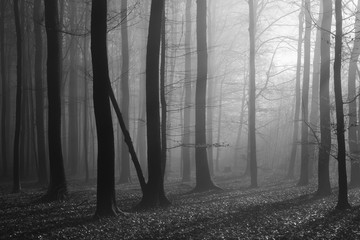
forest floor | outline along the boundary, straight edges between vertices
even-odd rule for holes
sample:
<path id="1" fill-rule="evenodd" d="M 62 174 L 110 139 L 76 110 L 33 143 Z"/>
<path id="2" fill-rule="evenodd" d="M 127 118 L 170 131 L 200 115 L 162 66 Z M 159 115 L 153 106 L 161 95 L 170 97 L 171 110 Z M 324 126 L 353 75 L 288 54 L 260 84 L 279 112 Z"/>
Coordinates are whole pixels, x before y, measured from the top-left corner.
<path id="1" fill-rule="evenodd" d="M 93 218 L 96 205 L 96 184 L 85 184 L 79 181 L 69 181 L 69 197 L 64 201 L 49 203 L 35 203 L 45 191 L 34 184 L 23 184 L 23 191 L 19 194 L 10 194 L 11 185 L 0 185 L 0 239 L 320 239 L 360 239 L 360 188 L 349 189 L 349 200 L 353 208 L 345 211 L 334 210 L 337 200 L 337 189 L 333 189 L 333 194 L 327 197 L 319 198 L 314 195 L 316 184 L 311 184 L 305 187 L 297 187 L 295 181 L 284 181 L 273 177 L 262 179 L 260 187 L 254 189 L 248 188 L 250 181 L 246 178 L 215 178 L 216 184 L 224 190 L 187 194 L 192 188 L 192 184 L 184 184 L 174 181 L 166 184 L 166 194 L 173 204 L 166 208 L 158 208 L 145 211 L 136 212 L 131 209 L 140 199 L 141 193 L 137 184 L 123 184 L 116 187 L 117 203 L 120 209 L 129 214 L 97 220 Z"/>

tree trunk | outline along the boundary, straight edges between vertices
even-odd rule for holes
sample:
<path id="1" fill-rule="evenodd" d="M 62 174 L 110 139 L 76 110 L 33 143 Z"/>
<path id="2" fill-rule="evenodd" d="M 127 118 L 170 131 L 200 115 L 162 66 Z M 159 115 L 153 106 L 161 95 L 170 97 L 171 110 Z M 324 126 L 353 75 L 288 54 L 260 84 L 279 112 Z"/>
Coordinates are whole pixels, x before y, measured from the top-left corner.
<path id="1" fill-rule="evenodd" d="M 197 64 L 198 68 L 196 84 L 195 107 L 195 141 L 196 147 L 195 151 L 196 165 L 196 184 L 194 192 L 210 190 L 216 188 L 216 187 L 212 181 L 210 174 L 207 156 L 206 129 L 206 97 L 207 81 L 208 65 L 207 42 L 206 26 L 207 24 L 207 0 L 197 0 L 197 16 L 196 20 L 197 32 Z"/>
<path id="2" fill-rule="evenodd" d="M 16 33 L 17 53 L 17 75 L 16 108 L 15 133 L 14 140 L 14 153 L 13 159 L 14 157 L 13 168 L 13 193 L 16 193 L 20 191 L 20 184 L 19 163 L 20 165 L 19 156 L 19 145 L 20 141 L 21 121 L 21 112 L 22 90 L 22 41 L 20 21 L 19 10 L 18 0 L 14 0 L 13 6 L 14 8 L 14 13 Z"/>
<path id="3" fill-rule="evenodd" d="M 83 45 L 84 49 L 83 53 L 84 69 L 84 120 L 83 118 L 84 123 L 83 128 L 84 130 L 83 135 L 84 133 L 83 139 L 84 137 L 84 153 L 85 173 L 85 181 L 88 182 L 89 178 L 89 170 L 88 149 L 88 120 L 89 122 L 88 115 L 88 78 L 87 80 L 88 74 L 88 50 L 89 46 L 88 41 L 88 39 L 85 35 Z M 86 27 L 88 24 L 88 20 L 89 10 L 87 4 L 85 4 L 85 18 L 84 23 Z"/>
<path id="4" fill-rule="evenodd" d="M 254 6 L 254 0 L 249 0 L 249 16 L 250 20 L 249 24 L 250 54 L 250 68 L 249 91 L 249 135 L 250 157 L 250 165 L 251 183 L 251 187 L 257 187 L 257 168 L 256 145 L 256 117 L 255 100 L 256 91 L 255 68 L 255 27 L 256 29 L 255 22 L 256 6 Z"/>
<path id="5" fill-rule="evenodd" d="M 165 11 L 164 9 L 162 14 L 161 39 L 161 54 L 160 59 L 161 57 L 160 74 L 160 93 L 161 115 L 161 154 L 162 170 L 162 174 L 164 178 L 165 176 L 165 170 L 167 158 L 167 106 L 165 88 L 166 88 L 165 84 L 166 60 L 166 25 L 165 18 L 166 20 Z"/>
<path id="6" fill-rule="evenodd" d="M 335 97 L 336 111 L 337 129 L 338 155 L 338 182 L 339 186 L 338 201 L 336 207 L 338 209 L 346 209 L 351 207 L 348 201 L 347 176 L 346 169 L 346 152 L 344 130 L 344 121 L 343 104 L 342 97 L 341 74 L 342 48 L 342 0 L 335 0 L 335 12 L 336 24 L 335 47 L 334 74 L 334 87 Z"/>
<path id="7" fill-rule="evenodd" d="M 295 164 L 298 146 L 298 135 L 299 125 L 300 103 L 301 99 L 300 96 L 301 92 L 300 88 L 301 66 L 302 47 L 303 37 L 302 38 L 303 32 L 303 28 L 304 14 L 302 6 L 300 9 L 299 20 L 298 38 L 297 55 L 297 64 L 296 75 L 295 98 L 295 105 L 294 124 L 293 137 L 292 142 L 292 146 L 290 158 L 290 162 L 287 175 L 287 178 L 294 178 L 294 174 Z"/>
<path id="8" fill-rule="evenodd" d="M 314 165 L 316 162 L 317 142 L 316 130 L 318 129 L 319 115 L 319 98 L 320 64 L 320 55 L 321 33 L 321 27 L 317 28 L 315 45 L 313 61 L 313 67 L 312 86 L 310 120 L 310 124 L 311 130 L 310 128 L 309 149 L 309 162 L 310 160 L 309 169 L 309 174 L 310 178 L 314 175 Z M 323 13 L 323 9 L 322 2 L 320 2 L 319 17 L 317 21 L 317 26 L 321 26 L 322 17 Z"/>
<path id="9" fill-rule="evenodd" d="M 161 31 L 162 13 L 164 10 L 164 0 L 153 0 L 151 3 L 151 8 L 148 39 L 146 61 L 146 108 L 147 130 L 147 142 L 148 146 L 147 150 L 148 160 L 148 169 L 149 179 L 141 201 L 137 207 L 140 208 L 145 208 L 166 205 L 170 203 L 165 195 L 163 178 L 162 173 L 160 124 L 159 83 L 159 61 L 160 43 Z"/>
<path id="10" fill-rule="evenodd" d="M 328 195 L 331 193 L 331 189 L 329 175 L 329 159 L 331 147 L 331 137 L 330 114 L 329 84 L 330 72 L 330 35 L 332 15 L 332 3 L 326 0 L 323 0 L 323 5 L 324 13 L 321 26 L 322 30 L 321 37 L 321 56 L 320 79 L 320 124 L 321 140 L 319 152 L 318 171 L 318 188 L 317 193 L 320 195 Z"/>
<path id="11" fill-rule="evenodd" d="M 183 125 L 184 125 L 183 134 L 182 159 L 182 181 L 186 182 L 190 181 L 191 177 L 190 151 L 189 146 L 190 148 L 190 138 L 191 128 L 190 124 L 191 118 L 191 103 L 192 87 L 191 58 L 191 34 L 192 30 L 191 15 L 191 10 L 192 0 L 186 0 L 186 8 L 185 12 L 186 16 L 185 15 L 186 20 L 185 27 L 185 78 L 184 85 L 185 93 Z"/>
<path id="12" fill-rule="evenodd" d="M 209 164 L 210 173 L 213 177 L 214 173 L 214 164 L 213 153 L 214 149 L 213 142 L 213 122 L 214 94 L 214 81 L 215 83 L 214 74 L 215 64 L 214 53 L 213 38 L 215 30 L 215 24 L 213 19 L 216 19 L 215 13 L 216 7 L 216 2 L 212 0 L 209 0 L 208 15 L 208 36 L 210 49 L 208 56 L 209 56 L 208 65 L 208 77 L 207 100 L 207 138 L 208 148 L 207 148 Z"/>
<path id="13" fill-rule="evenodd" d="M 5 50 L 5 14 L 7 6 L 8 0 L 3 0 L 0 4 L 1 8 L 0 13 L 0 65 L 2 84 L 2 95 L 1 99 L 2 103 L 1 118 L 1 148 L 2 156 L 1 154 L 2 162 L 2 175 L 7 177 L 8 173 L 8 159 L 6 139 L 7 139 L 7 129 L 6 125 L 8 112 L 7 108 L 8 102 L 8 86 L 6 74 Z"/>
<path id="14" fill-rule="evenodd" d="M 356 90 L 356 80 L 357 64 L 360 53 L 360 0 L 359 0 L 356 14 L 355 25 L 355 37 L 351 54 L 348 73 L 348 91 L 349 113 L 349 132 L 348 130 L 349 147 L 351 163 L 350 184 L 352 186 L 360 186 L 360 174 L 359 149 L 359 137 L 356 132 L 357 128 L 357 113 Z"/>
<path id="15" fill-rule="evenodd" d="M 121 17 L 122 21 L 121 28 L 122 57 L 121 80 L 121 108 L 123 112 L 125 126 L 128 128 L 129 126 L 129 51 L 128 34 L 127 13 L 128 15 L 127 8 L 127 0 L 121 0 Z M 119 183 L 127 183 L 131 182 L 130 170 L 129 153 L 128 154 L 126 143 L 122 140 L 121 151 L 121 171 L 120 176 Z"/>
<path id="16" fill-rule="evenodd" d="M 39 163 L 38 178 L 40 184 L 47 184 L 47 168 L 46 159 L 45 136 L 44 113 L 44 107 L 43 84 L 43 76 L 42 78 L 43 70 L 42 51 L 43 47 L 41 27 L 41 0 L 35 0 L 34 5 L 34 10 L 33 14 L 34 20 L 35 49 L 35 78 L 36 100 L 36 119 L 37 141 L 38 163 Z"/>
<path id="17" fill-rule="evenodd" d="M 61 73 L 61 45 L 59 31 L 58 6 L 57 0 L 44 0 L 45 8 L 45 22 L 47 37 L 47 50 L 48 54 L 47 61 L 47 77 L 48 99 L 48 104 L 49 108 L 48 113 L 48 137 L 49 151 L 50 173 L 50 181 L 48 189 L 44 199 L 49 201 L 63 199 L 67 193 L 67 190 L 62 151 L 61 138 L 61 102 L 60 95 Z"/>
<path id="18" fill-rule="evenodd" d="M 97 203 L 95 216 L 99 217 L 115 215 L 118 210 L 116 206 L 115 195 L 114 156 L 115 158 L 113 125 L 110 106 L 109 93 L 109 89 L 110 83 L 108 67 L 107 46 L 107 1 L 99 0 L 92 0 L 91 27 L 91 51 L 93 70 L 93 94 L 94 108 L 96 124 L 98 144 L 98 159 L 97 182 Z"/>
<path id="19" fill-rule="evenodd" d="M 301 161 L 300 178 L 298 184 L 299 186 L 303 186 L 308 184 L 309 180 L 308 163 L 309 163 L 308 142 L 308 137 L 309 133 L 308 126 L 308 118 L 309 82 L 310 74 L 310 68 L 311 34 L 311 22 L 312 20 L 310 14 L 311 5 L 310 4 L 310 0 L 305 0 L 305 26 L 304 49 L 304 69 L 303 78 L 302 101 L 302 124 L 301 133 L 302 131 L 301 140 L 302 143 L 301 148 Z"/>
<path id="20" fill-rule="evenodd" d="M 69 93 L 68 102 L 68 158 L 67 160 L 69 164 L 70 168 L 70 174 L 74 177 L 77 173 L 79 158 L 79 149 L 78 145 L 79 139 L 78 128 L 79 130 L 78 113 L 78 59 L 77 40 L 75 36 L 70 36 L 70 47 L 70 58 L 69 60 L 70 68 L 68 88 Z M 76 27 L 77 15 L 77 5 L 76 1 L 70 1 L 70 25 L 71 31 L 74 31 Z"/>

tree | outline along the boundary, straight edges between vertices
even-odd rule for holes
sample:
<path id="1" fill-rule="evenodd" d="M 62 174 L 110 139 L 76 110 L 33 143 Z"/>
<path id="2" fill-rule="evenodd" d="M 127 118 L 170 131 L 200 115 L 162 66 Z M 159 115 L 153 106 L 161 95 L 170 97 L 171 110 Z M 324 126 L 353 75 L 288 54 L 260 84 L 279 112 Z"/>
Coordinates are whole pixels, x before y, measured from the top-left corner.
<path id="1" fill-rule="evenodd" d="M 310 64 L 311 32 L 311 22 L 312 20 L 310 14 L 310 0 L 305 0 L 305 25 L 304 48 L 304 70 L 303 77 L 302 100 L 302 126 L 301 133 L 302 131 L 301 140 L 301 162 L 300 177 L 298 185 L 303 186 L 308 184 L 309 179 L 308 162 L 309 164 L 308 141 L 308 137 L 309 133 L 308 126 L 308 110 L 309 90 Z"/>
<path id="2" fill-rule="evenodd" d="M 162 172 L 163 177 L 165 174 L 165 170 L 167 158 L 167 111 L 166 92 L 166 88 L 165 84 L 166 78 L 165 74 L 166 70 L 166 24 L 165 5 L 164 8 L 162 15 L 161 38 L 161 53 L 160 57 L 161 61 L 160 68 L 160 93 L 161 115 L 161 152 Z"/>
<path id="3" fill-rule="evenodd" d="M 348 202 L 347 180 L 346 165 L 346 152 L 344 130 L 344 121 L 343 104 L 342 97 L 341 74 L 342 46 L 342 4 L 342 0 L 335 0 L 335 13 L 336 23 L 335 46 L 334 75 L 334 88 L 335 96 L 336 112 L 337 128 L 338 156 L 338 181 L 339 185 L 338 202 L 336 206 L 337 209 L 345 209 L 350 208 L 350 204 Z"/>
<path id="4" fill-rule="evenodd" d="M 357 66 L 358 60 L 360 53 L 360 0 L 358 2 L 355 23 L 355 36 L 352 50 L 350 60 L 348 72 L 348 91 L 349 113 L 349 129 L 348 134 L 349 150 L 351 158 L 351 169 L 350 186 L 360 186 L 360 164 L 357 158 L 359 149 L 359 140 L 356 133 L 357 127 L 356 128 L 357 120 L 357 112 L 356 91 L 356 82 Z"/>
<path id="5" fill-rule="evenodd" d="M 288 178 L 293 178 L 294 176 L 294 170 L 295 166 L 296 154 L 298 146 L 298 135 L 299 125 L 300 103 L 301 99 L 300 96 L 301 92 L 300 88 L 301 66 L 302 47 L 303 39 L 303 27 L 304 15 L 303 8 L 302 6 L 300 7 L 299 20 L 298 36 L 297 53 L 297 61 L 296 76 L 295 97 L 295 101 L 294 122 L 293 135 L 292 144 L 292 148 L 290 158 L 290 162 L 287 175 Z"/>
<path id="6" fill-rule="evenodd" d="M 79 127 L 78 116 L 78 60 L 78 52 L 77 41 L 75 36 L 70 36 L 69 57 L 69 78 L 68 89 L 69 93 L 68 102 L 68 111 L 69 115 L 68 120 L 68 156 L 67 160 L 69 164 L 70 168 L 70 172 L 73 176 L 77 174 L 78 165 L 79 159 L 79 135 L 78 131 Z M 76 1 L 70 1 L 70 27 L 73 32 L 76 27 L 77 17 L 77 5 Z"/>
<path id="7" fill-rule="evenodd" d="M 170 204 L 169 200 L 166 198 L 164 190 L 164 180 L 161 155 L 160 116 L 159 89 L 159 55 L 160 49 L 161 27 L 164 8 L 164 0 L 152 0 L 151 5 L 147 50 L 146 61 L 146 108 L 147 130 L 147 137 L 148 175 L 148 182 L 141 201 L 137 207 L 142 208 L 167 205 Z"/>
<path id="8" fill-rule="evenodd" d="M 309 160 L 311 161 L 309 166 L 310 172 L 310 178 L 313 174 L 314 164 L 316 163 L 317 137 L 316 132 L 312 130 L 318 129 L 319 115 L 319 95 L 320 73 L 320 53 L 321 33 L 321 29 L 317 27 L 316 35 L 316 39 L 313 58 L 313 64 L 312 87 L 311 101 L 310 122 L 310 127 L 311 127 L 309 143 L 310 143 L 309 148 Z M 322 2 L 320 2 L 319 14 L 319 18 L 317 20 L 317 26 L 321 25 L 323 10 Z"/>
<path id="9" fill-rule="evenodd" d="M 127 13 L 128 15 L 127 8 L 127 0 L 121 0 L 121 17 L 122 21 L 121 28 L 122 57 L 121 78 L 121 96 L 122 94 L 121 103 L 121 107 L 123 112 L 124 120 L 126 127 L 130 126 L 129 125 L 129 66 L 129 51 L 128 34 Z M 127 183 L 131 181 L 130 176 L 130 170 L 129 153 L 128 153 L 126 144 L 123 140 L 121 147 L 121 169 L 119 183 Z"/>
<path id="10" fill-rule="evenodd" d="M 50 173 L 50 181 L 46 195 L 44 196 L 44 200 L 51 201 L 61 199 L 63 199 L 67 193 L 67 187 L 63 160 L 61 138 L 61 101 L 60 94 L 61 72 L 61 45 L 59 32 L 58 4 L 58 0 L 44 0 L 45 8 L 45 23 L 47 38 L 47 80 L 48 102 L 48 139 L 49 151 Z"/>
<path id="11" fill-rule="evenodd" d="M 196 165 L 196 185 L 194 191 L 205 191 L 216 188 L 211 178 L 207 156 L 206 129 L 206 100 L 207 78 L 208 65 L 207 42 L 206 26 L 207 6 L 207 0 L 198 0 L 197 3 L 196 31 L 197 37 L 197 65 L 198 67 L 196 84 L 195 103 L 195 143 L 196 147 L 195 151 Z"/>
<path id="12" fill-rule="evenodd" d="M 16 111 L 15 130 L 13 159 L 14 159 L 13 166 L 13 192 L 16 193 L 20 191 L 20 181 L 19 166 L 20 162 L 19 157 L 19 150 L 21 123 L 21 112 L 22 90 L 22 60 L 23 62 L 22 55 L 22 39 L 20 22 L 19 9 L 18 0 L 14 0 L 13 5 L 14 9 L 14 13 L 16 33 L 17 57 L 17 70 L 16 105 Z"/>
<path id="13" fill-rule="evenodd" d="M 3 0 L 0 4 L 1 8 L 0 13 L 0 62 L 1 78 L 2 90 L 1 95 L 2 93 L 1 102 L 2 100 L 1 121 L 1 149 L 2 153 L 1 157 L 2 159 L 3 175 L 6 176 L 8 175 L 7 152 L 6 135 L 7 137 L 6 131 L 7 131 L 6 127 L 6 123 L 8 111 L 7 106 L 8 103 L 7 99 L 8 99 L 7 95 L 8 85 L 6 76 L 5 47 L 5 11 L 8 4 L 8 0 Z"/>
<path id="14" fill-rule="evenodd" d="M 33 13 L 34 26 L 35 44 L 35 78 L 36 100 L 36 119 L 37 147 L 39 168 L 38 173 L 39 183 L 43 184 L 47 183 L 47 169 L 46 160 L 45 137 L 44 114 L 43 78 L 42 76 L 43 72 L 43 60 L 42 62 L 43 48 L 42 36 L 41 25 L 41 0 L 35 0 L 34 4 Z"/>
<path id="15" fill-rule="evenodd" d="M 323 0 L 323 6 L 324 12 L 322 21 L 321 26 L 322 31 L 321 34 L 321 51 L 320 82 L 320 127 L 321 139 L 319 152 L 318 171 L 318 186 L 317 195 L 327 195 L 331 193 L 331 189 L 329 175 L 329 158 L 331 147 L 331 139 L 330 116 L 329 82 L 330 74 L 330 36 L 332 16 L 332 2 L 325 0 Z"/>
<path id="16" fill-rule="evenodd" d="M 114 141 L 114 137 L 111 112 L 110 106 L 109 93 L 110 82 L 108 68 L 107 45 L 107 1 L 99 0 L 92 0 L 91 25 L 91 51 L 93 71 L 93 93 L 94 109 L 98 142 L 98 151 L 97 190 L 97 203 L 95 215 L 97 217 L 116 215 L 118 211 L 116 206 L 115 195 L 114 156 L 115 158 Z"/>
<path id="17" fill-rule="evenodd" d="M 250 163 L 251 187 L 257 187 L 257 168 L 256 145 L 256 111 L 255 106 L 256 96 L 256 91 L 255 68 L 255 30 L 256 32 L 255 19 L 256 9 L 254 5 L 254 0 L 249 0 L 249 30 L 250 52 L 250 60 L 249 89 L 249 109 L 248 107 L 249 115 L 249 132 L 248 130 L 249 136 L 249 143 Z"/>
<path id="18" fill-rule="evenodd" d="M 185 91 L 184 110 L 184 115 L 183 119 L 184 123 L 183 137 L 182 156 L 182 181 L 185 182 L 190 181 L 191 176 L 190 153 L 189 144 L 190 146 L 190 136 L 191 128 L 190 130 L 191 110 L 190 111 L 191 103 L 191 95 L 192 91 L 191 76 L 192 76 L 191 71 L 191 35 L 192 29 L 191 14 L 191 10 L 192 0 L 186 0 L 185 11 L 186 18 L 185 29 L 186 27 L 185 34 L 185 76 L 184 87 Z"/>

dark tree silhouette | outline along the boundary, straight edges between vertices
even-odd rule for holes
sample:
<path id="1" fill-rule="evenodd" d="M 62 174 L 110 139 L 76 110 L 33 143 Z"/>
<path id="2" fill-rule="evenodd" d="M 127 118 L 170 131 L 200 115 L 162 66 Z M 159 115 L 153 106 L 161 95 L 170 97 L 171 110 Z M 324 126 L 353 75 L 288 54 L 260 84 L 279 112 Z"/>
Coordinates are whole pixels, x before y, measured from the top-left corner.
<path id="1" fill-rule="evenodd" d="M 206 26 L 207 24 L 207 0 L 197 0 L 197 7 L 196 29 L 197 39 L 197 64 L 198 68 L 196 84 L 195 103 L 195 141 L 196 147 L 195 151 L 196 165 L 196 185 L 193 191 L 195 192 L 200 191 L 205 191 L 216 188 L 216 187 L 212 181 L 210 174 L 206 148 L 207 148 L 206 137 L 206 99 L 207 77 L 208 65 L 207 42 Z"/>
<path id="2" fill-rule="evenodd" d="M 14 159 L 13 164 L 13 192 L 16 193 L 20 191 L 20 177 L 19 170 L 20 166 L 19 155 L 20 148 L 19 147 L 20 140 L 21 120 L 21 112 L 22 90 L 22 60 L 23 62 L 22 55 L 22 38 L 20 22 L 19 9 L 18 0 L 14 0 L 13 4 L 14 10 L 15 25 L 16 33 L 17 57 L 17 70 L 16 105 L 16 112 L 15 129 L 13 159 Z"/>
<path id="3" fill-rule="evenodd" d="M 146 62 L 146 107 L 147 129 L 147 142 L 148 146 L 147 150 L 148 158 L 148 182 L 141 201 L 137 207 L 142 208 L 152 207 L 162 205 L 167 205 L 171 202 L 166 198 L 164 190 L 164 183 L 161 156 L 160 115 L 159 104 L 159 60 L 160 44 L 161 30 L 162 14 L 164 10 L 164 0 L 153 0 L 151 3 L 151 9 L 149 27 Z"/>
<path id="4" fill-rule="evenodd" d="M 43 47 L 41 25 L 42 14 L 41 13 L 41 0 L 35 0 L 34 3 L 33 16 L 34 26 L 35 48 L 35 82 L 36 96 L 36 126 L 37 142 L 38 160 L 39 166 L 38 175 L 39 183 L 43 184 L 47 183 L 47 171 L 45 141 L 44 111 L 43 81 L 43 76 L 42 78 L 43 70 L 43 64 L 42 60 L 43 52 Z"/>
<path id="5" fill-rule="evenodd" d="M 318 188 L 317 193 L 320 195 L 327 195 L 331 193 L 331 189 L 329 175 L 329 158 L 331 146 L 330 110 L 329 89 L 330 67 L 330 33 L 332 17 L 332 2 L 325 0 L 323 0 L 323 5 L 324 13 L 321 25 L 322 30 L 321 37 L 321 49 L 320 84 L 320 125 L 321 139 L 319 152 L 318 171 Z"/>
<path id="6" fill-rule="evenodd" d="M 358 152 L 360 148 L 359 145 L 359 137 L 357 137 L 357 111 L 356 90 L 356 77 L 358 68 L 357 66 L 360 53 L 360 1 L 358 1 L 356 16 L 355 21 L 355 36 L 353 48 L 352 48 L 350 60 L 348 72 L 348 91 L 349 113 L 349 129 L 348 134 L 349 150 L 351 157 L 351 167 L 350 186 L 360 186 L 360 163 L 357 157 Z"/>
<path id="7" fill-rule="evenodd" d="M 347 176 L 346 169 L 346 152 L 344 130 L 344 123 L 343 102 L 342 97 L 341 74 L 342 48 L 342 39 L 343 35 L 342 28 L 342 0 L 335 0 L 335 13 L 336 23 L 335 46 L 334 75 L 334 85 L 335 99 L 336 109 L 337 131 L 338 153 L 338 181 L 339 185 L 338 202 L 336 206 L 337 209 L 345 209 L 350 208 L 350 204 L 348 202 Z"/>
<path id="8" fill-rule="evenodd" d="M 6 75 L 5 52 L 5 11 L 8 4 L 8 0 L 3 0 L 0 4 L 1 9 L 0 10 L 0 64 L 2 90 L 1 95 L 2 93 L 1 102 L 2 100 L 1 121 L 1 148 L 2 156 L 1 154 L 3 171 L 2 173 L 4 177 L 8 175 L 8 161 L 6 137 L 7 135 L 6 123 L 8 111 L 7 106 L 7 102 L 8 96 L 7 98 L 8 85 Z"/>
<path id="9" fill-rule="evenodd" d="M 97 203 L 95 216 L 99 217 L 115 215 L 118 211 L 116 206 L 115 195 L 114 159 L 115 155 L 114 148 L 114 137 L 109 95 L 109 85 L 110 83 L 108 67 L 107 46 L 107 1 L 101 0 L 92 0 L 91 25 L 91 51 L 93 71 L 93 93 L 94 109 L 96 124 L 98 143 L 98 159 L 97 182 Z"/>
<path id="10" fill-rule="evenodd" d="M 61 45 L 59 32 L 58 4 L 58 0 L 44 0 L 45 8 L 45 24 L 47 36 L 47 77 L 48 99 L 49 110 L 48 111 L 48 137 L 49 151 L 50 173 L 50 181 L 46 195 L 44 196 L 44 200 L 51 201 L 61 199 L 63 199 L 67 193 L 67 189 L 62 152 L 61 137 L 61 101 L 60 94 L 61 72 Z"/>

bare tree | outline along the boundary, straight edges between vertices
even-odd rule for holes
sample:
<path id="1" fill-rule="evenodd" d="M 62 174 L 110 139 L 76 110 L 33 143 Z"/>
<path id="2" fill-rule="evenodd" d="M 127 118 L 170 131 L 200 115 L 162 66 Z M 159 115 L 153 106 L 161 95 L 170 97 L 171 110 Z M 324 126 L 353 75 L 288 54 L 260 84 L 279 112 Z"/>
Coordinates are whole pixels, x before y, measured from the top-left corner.
<path id="1" fill-rule="evenodd" d="M 249 59 L 250 64 L 249 85 L 249 123 L 248 121 L 249 127 L 249 132 L 248 130 L 249 138 L 250 167 L 251 183 L 251 187 L 257 187 L 257 168 L 256 145 L 256 112 L 255 104 L 256 98 L 256 90 L 255 67 L 255 36 L 256 28 L 255 24 L 256 12 L 256 6 L 254 6 L 254 0 L 249 0 L 249 29 L 250 51 L 250 61 Z"/>
<path id="2" fill-rule="evenodd" d="M 13 164 L 13 192 L 16 193 L 20 191 L 20 175 L 19 170 L 20 166 L 19 153 L 20 150 L 19 145 L 20 141 L 21 119 L 21 112 L 22 90 L 22 61 L 23 63 L 22 54 L 22 36 L 21 31 L 19 11 L 19 7 L 18 0 L 14 0 L 13 4 L 14 10 L 15 26 L 16 30 L 17 60 L 17 70 L 16 105 L 16 111 L 15 130 L 13 159 L 14 159 Z"/>
<path id="3" fill-rule="evenodd" d="M 336 108 L 337 132 L 338 154 L 338 181 L 339 185 L 338 202 L 336 206 L 337 209 L 345 209 L 350 208 L 350 204 L 348 202 L 347 176 L 346 167 L 346 152 L 344 130 L 344 123 L 343 102 L 342 97 L 341 74 L 342 46 L 342 38 L 343 34 L 342 27 L 342 0 L 335 0 L 335 13 L 336 23 L 335 46 L 334 75 L 334 84 L 335 100 Z"/>
<path id="4" fill-rule="evenodd" d="M 304 48 L 304 71 L 303 76 L 302 99 L 302 123 L 301 132 L 302 132 L 301 139 L 301 162 L 300 177 L 298 185 L 303 186 L 308 184 L 309 179 L 308 162 L 309 164 L 308 141 L 308 137 L 309 133 L 308 126 L 308 113 L 309 91 L 310 68 L 311 34 L 311 22 L 312 20 L 310 14 L 311 7 L 310 0 L 305 0 L 304 6 L 305 8 L 305 25 Z"/>
<path id="5" fill-rule="evenodd" d="M 319 152 L 318 171 L 318 188 L 317 193 L 320 195 L 327 195 L 331 193 L 331 189 L 329 175 L 329 159 L 331 147 L 330 111 L 329 87 L 330 71 L 330 36 L 332 17 L 332 2 L 325 0 L 323 0 L 323 5 L 324 13 L 321 25 L 322 32 L 321 33 L 321 50 L 320 85 L 320 125 L 321 139 Z"/>

